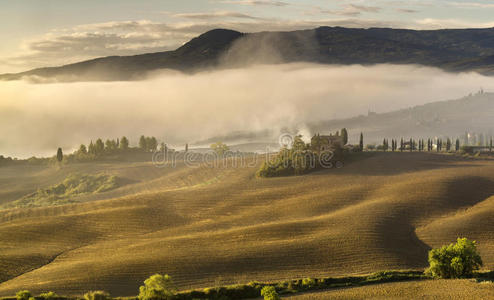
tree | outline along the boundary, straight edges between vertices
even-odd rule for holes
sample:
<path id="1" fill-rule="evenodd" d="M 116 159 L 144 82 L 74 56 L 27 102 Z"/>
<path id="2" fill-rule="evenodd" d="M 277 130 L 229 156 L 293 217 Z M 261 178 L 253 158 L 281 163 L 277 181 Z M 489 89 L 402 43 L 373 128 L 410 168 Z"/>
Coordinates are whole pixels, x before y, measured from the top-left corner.
<path id="1" fill-rule="evenodd" d="M 360 151 L 363 151 L 364 147 L 363 135 L 362 131 L 360 135 L 359 147 Z"/>
<path id="2" fill-rule="evenodd" d="M 186 143 L 185 146 L 185 152 L 188 152 L 188 143 Z"/>
<path id="3" fill-rule="evenodd" d="M 450 138 L 447 138 L 446 145 L 446 150 L 449 152 L 451 149 L 452 144 Z"/>
<path id="4" fill-rule="evenodd" d="M 145 151 L 147 151 L 148 147 L 147 149 L 147 144 L 146 139 L 144 135 L 142 135 L 139 140 L 139 148 Z"/>
<path id="5" fill-rule="evenodd" d="M 154 137 L 149 137 L 146 142 L 147 146 L 147 150 L 150 151 L 156 151 L 158 146 L 158 142 L 156 138 Z"/>
<path id="6" fill-rule="evenodd" d="M 383 146 L 382 144 L 383 150 L 385 153 L 387 150 L 387 142 L 385 138 L 383 141 Z"/>
<path id="7" fill-rule="evenodd" d="M 95 146 L 92 141 L 91 141 L 88 147 L 88 153 L 90 154 L 94 154 L 92 155 L 96 154 L 95 147 Z"/>
<path id="8" fill-rule="evenodd" d="M 261 291 L 261 296 L 265 297 L 264 298 L 264 300 L 279 300 L 280 298 L 277 292 L 276 291 L 275 287 L 271 286 L 264 286 Z"/>
<path id="9" fill-rule="evenodd" d="M 343 145 L 346 145 L 348 142 L 348 133 L 346 128 L 342 128 L 344 129 L 341 129 L 341 136 L 343 141 Z"/>
<path id="10" fill-rule="evenodd" d="M 78 152 L 79 154 L 83 154 L 84 155 L 88 153 L 86 146 L 83 144 L 81 144 L 79 149 Z"/>
<path id="11" fill-rule="evenodd" d="M 128 150 L 129 148 L 129 140 L 124 136 L 123 136 L 120 141 L 119 146 L 120 149 L 123 150 Z"/>
<path id="12" fill-rule="evenodd" d="M 100 155 L 103 154 L 104 150 L 104 144 L 103 142 L 99 137 L 96 141 L 94 148 L 95 148 L 95 153 L 96 155 Z"/>
<path id="13" fill-rule="evenodd" d="M 490 141 L 489 148 L 489 152 L 492 152 L 493 144 L 493 140 L 491 136 Z"/>
<path id="14" fill-rule="evenodd" d="M 91 291 L 84 294 L 84 299 L 87 300 L 106 300 L 110 299 L 110 294 L 104 291 Z"/>
<path id="15" fill-rule="evenodd" d="M 229 147 L 225 144 L 221 142 L 216 142 L 218 143 L 211 144 L 210 147 L 217 155 L 221 157 L 228 151 L 229 151 Z"/>
<path id="16" fill-rule="evenodd" d="M 113 140 L 107 139 L 105 143 L 105 150 L 110 153 L 112 153 L 116 148 L 117 150 L 117 145 L 115 140 Z"/>
<path id="17" fill-rule="evenodd" d="M 40 296 L 42 298 L 46 300 L 51 300 L 58 299 L 62 298 L 54 292 L 50 291 L 50 292 L 41 293 Z"/>
<path id="18" fill-rule="evenodd" d="M 477 250 L 475 241 L 471 241 L 466 238 L 458 238 L 456 244 L 452 243 L 449 245 L 429 251 L 429 262 L 430 266 L 426 272 L 435 277 L 444 278 L 461 278 L 470 277 L 473 275 L 473 271 L 478 270 L 483 264 L 482 260 Z"/>
<path id="19" fill-rule="evenodd" d="M 58 148 L 57 153 L 56 155 L 57 159 L 58 162 L 62 162 L 63 158 L 63 155 L 62 148 Z"/>
<path id="20" fill-rule="evenodd" d="M 31 298 L 32 296 L 31 292 L 27 290 L 21 290 L 16 293 L 16 299 L 19 300 L 27 300 Z"/>
<path id="21" fill-rule="evenodd" d="M 457 153 L 460 149 L 460 140 L 461 139 L 457 138 L 455 144 L 455 150 Z"/>
<path id="22" fill-rule="evenodd" d="M 403 138 L 401 138 L 400 145 L 400 151 L 403 152 L 404 150 L 404 142 Z"/>
<path id="23" fill-rule="evenodd" d="M 154 300 L 161 299 L 159 300 L 173 299 L 176 290 L 172 279 L 169 275 L 165 275 L 155 274 L 146 279 L 143 286 L 140 286 L 138 300 Z"/>

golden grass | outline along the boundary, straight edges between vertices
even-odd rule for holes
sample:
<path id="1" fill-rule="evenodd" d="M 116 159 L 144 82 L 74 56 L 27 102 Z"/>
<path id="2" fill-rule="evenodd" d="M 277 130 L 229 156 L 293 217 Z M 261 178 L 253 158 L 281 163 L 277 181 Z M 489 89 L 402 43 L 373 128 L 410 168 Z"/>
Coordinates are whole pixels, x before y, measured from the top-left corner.
<path id="1" fill-rule="evenodd" d="M 490 198 L 494 193 L 494 162 L 465 160 L 459 157 L 420 153 L 382 153 L 354 160 L 342 169 L 323 171 L 300 177 L 261 179 L 255 177 L 256 168 L 187 168 L 181 165 L 174 169 L 158 169 L 147 163 L 82 164 L 65 166 L 60 170 L 32 168 L 27 169 L 0 168 L 0 187 L 8 187 L 9 183 L 27 178 L 26 183 L 18 183 L 7 193 L 0 194 L 0 201 L 13 201 L 14 194 L 28 191 L 32 185 L 53 184 L 72 172 L 104 172 L 128 179 L 129 184 L 112 191 L 82 198 L 85 202 L 66 206 L 0 211 L 0 274 L 10 280 L 0 284 L 0 295 L 11 295 L 17 290 L 28 288 L 34 292 L 52 290 L 60 294 L 80 294 L 89 290 L 105 290 L 120 296 L 135 295 L 142 280 L 155 273 L 166 273 L 172 276 L 181 289 L 257 280 L 262 281 L 368 273 L 388 269 L 421 269 L 426 267 L 429 247 L 454 241 L 459 234 L 477 240 L 487 269 L 494 269 L 494 229 L 492 222 L 494 203 Z"/>
<path id="2" fill-rule="evenodd" d="M 428 280 L 426 281 L 401 282 L 372 285 L 352 288 L 344 288 L 335 290 L 283 297 L 283 299 L 299 300 L 346 299 L 377 299 L 381 300 L 388 299 L 433 299 L 437 300 L 472 299 L 494 299 L 494 284 L 491 282 L 478 283 L 470 280 Z"/>

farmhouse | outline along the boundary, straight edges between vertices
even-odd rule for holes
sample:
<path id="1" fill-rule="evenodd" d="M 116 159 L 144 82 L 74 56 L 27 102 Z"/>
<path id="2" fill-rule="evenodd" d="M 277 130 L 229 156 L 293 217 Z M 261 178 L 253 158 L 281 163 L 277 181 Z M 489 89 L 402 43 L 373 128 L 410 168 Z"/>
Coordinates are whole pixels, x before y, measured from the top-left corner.
<path id="1" fill-rule="evenodd" d="M 330 150 L 341 149 L 344 145 L 344 141 L 343 137 L 338 134 L 334 135 L 330 134 L 331 135 L 323 135 L 315 134 L 311 139 L 311 149 L 314 151 L 321 152 Z"/>

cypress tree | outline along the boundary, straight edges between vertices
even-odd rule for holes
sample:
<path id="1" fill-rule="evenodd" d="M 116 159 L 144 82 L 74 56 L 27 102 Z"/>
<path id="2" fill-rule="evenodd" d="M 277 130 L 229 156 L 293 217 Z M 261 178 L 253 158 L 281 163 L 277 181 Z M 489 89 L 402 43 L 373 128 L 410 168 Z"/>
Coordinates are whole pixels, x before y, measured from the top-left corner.
<path id="1" fill-rule="evenodd" d="M 61 148 L 58 148 L 57 151 L 57 155 L 56 153 L 57 160 L 58 162 L 62 162 L 63 158 L 63 153 Z"/>
<path id="2" fill-rule="evenodd" d="M 363 137 L 363 133 L 361 132 L 360 136 L 359 147 L 361 152 L 363 151 L 364 147 Z"/>
<path id="3" fill-rule="evenodd" d="M 348 133 L 346 128 L 342 128 L 344 129 L 341 129 L 341 134 L 343 142 L 343 145 L 346 145 L 348 142 Z"/>

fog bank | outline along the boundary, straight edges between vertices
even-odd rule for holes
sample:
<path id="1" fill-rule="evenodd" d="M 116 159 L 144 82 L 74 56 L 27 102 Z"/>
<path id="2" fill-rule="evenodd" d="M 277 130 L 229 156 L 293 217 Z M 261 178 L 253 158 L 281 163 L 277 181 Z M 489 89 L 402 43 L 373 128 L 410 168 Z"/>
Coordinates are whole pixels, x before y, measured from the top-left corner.
<path id="1" fill-rule="evenodd" d="M 285 127 L 294 127 L 304 132 L 305 124 L 316 121 L 366 114 L 368 110 L 384 112 L 439 100 L 455 99 L 475 91 L 482 87 L 486 90 L 494 90 L 494 79 L 476 74 L 456 74 L 446 73 L 437 69 L 413 66 L 380 65 L 368 67 L 360 66 L 333 66 L 309 64 L 281 64 L 201 73 L 190 75 L 173 72 L 161 72 L 152 74 L 148 80 L 129 82 L 94 82 L 35 84 L 24 81 L 12 82 L 0 82 L 0 155 L 23 157 L 35 155 L 52 155 L 59 146 L 68 151 L 97 138 L 114 138 L 126 135 L 134 145 L 141 134 L 152 135 L 171 144 L 179 145 L 237 131 L 260 131 L 269 129 L 276 133 Z"/>

